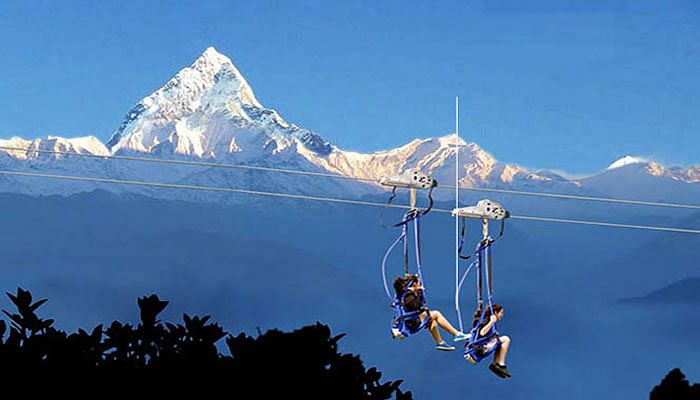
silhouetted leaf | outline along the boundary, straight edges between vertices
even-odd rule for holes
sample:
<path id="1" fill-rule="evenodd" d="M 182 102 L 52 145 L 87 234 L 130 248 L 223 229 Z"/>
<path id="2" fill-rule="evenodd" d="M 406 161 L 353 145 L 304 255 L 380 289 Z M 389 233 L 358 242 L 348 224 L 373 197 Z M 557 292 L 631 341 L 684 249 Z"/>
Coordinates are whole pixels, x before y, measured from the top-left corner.
<path id="1" fill-rule="evenodd" d="M 3 313 L 9 317 L 16 325 L 20 330 L 25 329 L 25 322 L 21 316 L 17 314 L 11 314 L 3 309 Z"/>
<path id="2" fill-rule="evenodd" d="M 16 296 L 9 292 L 6 292 L 6 294 L 10 299 L 13 304 L 15 304 L 15 307 L 18 303 L 18 300 Z"/>
<path id="3" fill-rule="evenodd" d="M 396 400 L 413 400 L 412 392 L 410 391 L 404 392 L 400 390 L 402 389 L 397 389 Z"/>
<path id="4" fill-rule="evenodd" d="M 143 297 L 139 298 L 137 302 L 140 308 L 141 313 L 141 319 L 142 323 L 146 326 L 151 326 L 157 323 L 156 319 L 158 314 L 164 310 L 169 303 L 166 301 L 160 301 L 157 295 L 154 294 L 147 297 Z"/>
<path id="5" fill-rule="evenodd" d="M 94 339 L 97 339 L 102 337 L 103 329 L 103 325 L 101 324 L 94 328 L 90 336 Z"/>
<path id="6" fill-rule="evenodd" d="M 22 289 L 18 287 L 17 292 L 17 299 L 18 303 L 16 303 L 18 307 L 19 306 L 22 305 L 22 306 L 29 307 L 32 301 L 32 297 L 30 292 Z"/>
<path id="7" fill-rule="evenodd" d="M 378 370 L 374 367 L 373 367 L 369 369 L 366 374 L 368 379 L 371 381 L 378 381 L 381 377 L 381 373 L 377 371 Z"/>
<path id="8" fill-rule="evenodd" d="M 330 339 L 330 341 L 334 344 L 335 344 L 347 334 L 343 333 L 342 333 Z"/>
<path id="9" fill-rule="evenodd" d="M 390 393 L 393 392 L 398 389 L 398 388 L 401 384 L 404 381 L 402 380 L 396 380 L 389 384 Z M 380 375 L 381 377 L 381 374 Z"/>
<path id="10" fill-rule="evenodd" d="M 48 301 L 47 299 L 41 299 L 30 306 L 30 309 L 33 313 L 37 309 L 42 305 Z"/>

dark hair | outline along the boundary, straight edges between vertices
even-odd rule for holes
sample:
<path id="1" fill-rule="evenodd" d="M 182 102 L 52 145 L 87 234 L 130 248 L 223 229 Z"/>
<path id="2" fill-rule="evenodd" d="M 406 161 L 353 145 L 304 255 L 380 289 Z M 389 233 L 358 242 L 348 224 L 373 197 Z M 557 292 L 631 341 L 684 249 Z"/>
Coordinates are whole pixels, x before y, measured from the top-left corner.
<path id="1" fill-rule="evenodd" d="M 499 313 L 502 309 L 503 311 L 503 306 L 499 304 L 494 304 L 492 305 L 493 313 L 495 314 Z M 486 319 L 490 318 L 491 314 L 491 308 L 489 307 L 487 307 L 485 315 L 484 319 L 485 318 Z"/>
<path id="2" fill-rule="evenodd" d="M 408 274 L 403 277 L 396 277 L 393 283 L 394 289 L 397 295 L 403 293 L 411 283 L 418 280 L 418 275 Z"/>
<path id="3" fill-rule="evenodd" d="M 483 311 L 483 307 L 478 307 L 475 311 L 473 316 L 472 325 L 476 325 L 480 318 Z M 491 307 L 486 306 L 486 312 L 485 310 L 483 321 L 487 322 L 491 315 Z M 494 314 L 495 314 L 503 310 L 503 306 L 499 304 L 493 304 L 492 306 Z"/>

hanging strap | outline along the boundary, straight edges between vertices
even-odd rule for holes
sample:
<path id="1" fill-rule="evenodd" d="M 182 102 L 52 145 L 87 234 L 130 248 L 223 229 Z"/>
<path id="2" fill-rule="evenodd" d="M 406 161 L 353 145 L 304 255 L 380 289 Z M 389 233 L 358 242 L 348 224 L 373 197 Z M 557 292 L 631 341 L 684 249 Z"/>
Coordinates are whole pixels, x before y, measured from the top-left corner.
<path id="1" fill-rule="evenodd" d="M 435 186 L 432 186 L 429 190 L 428 195 L 429 203 L 428 207 L 420 212 L 423 215 L 427 215 L 433 207 L 434 201 L 432 197 L 432 193 Z"/>
<path id="2" fill-rule="evenodd" d="M 389 205 L 391 205 L 393 200 L 396 196 L 396 187 L 392 187 L 391 195 L 385 204 L 380 215 L 380 225 L 385 228 L 389 228 L 389 227 L 385 222 L 384 216 L 387 209 Z"/>
<path id="3" fill-rule="evenodd" d="M 423 305 L 426 306 L 427 302 L 425 298 L 426 288 L 427 286 L 424 280 L 422 272 L 422 266 L 420 240 L 420 213 L 413 219 L 414 223 L 414 237 L 415 251 L 417 270 L 417 274 L 423 287 Z"/>
<path id="4" fill-rule="evenodd" d="M 499 234 L 496 238 L 491 241 L 494 242 L 502 238 L 504 234 L 505 230 L 505 219 L 501 219 L 501 226 Z"/>
<path id="5" fill-rule="evenodd" d="M 382 262 L 382 276 L 385 292 L 390 299 L 394 298 L 390 293 L 387 280 L 386 267 L 387 260 L 392 252 L 400 242 L 403 246 L 404 273 L 409 274 L 410 270 L 408 241 L 406 239 L 408 235 L 408 225 L 412 220 L 414 224 L 415 252 L 417 261 L 418 276 L 425 288 L 425 285 L 422 274 L 421 256 L 420 249 L 420 227 L 419 223 L 420 213 L 413 209 L 405 213 L 401 222 L 394 225 L 394 227 L 402 227 L 401 233 L 398 237 L 385 253 Z"/>
<path id="6" fill-rule="evenodd" d="M 483 309 L 483 294 L 482 296 L 483 290 L 482 286 L 483 280 L 484 258 L 485 256 L 483 251 L 478 253 L 478 261 L 477 278 L 476 276 L 477 284 L 477 309 Z"/>
<path id="7" fill-rule="evenodd" d="M 492 241 L 488 239 L 488 243 L 486 247 L 486 262 L 487 260 L 486 266 L 487 288 L 487 293 L 489 305 L 491 308 L 491 302 L 493 295 L 493 263 L 492 258 L 491 245 Z"/>
<path id="8" fill-rule="evenodd" d="M 481 309 L 479 318 L 472 330 L 472 334 L 467 345 L 470 347 L 477 345 L 493 336 L 498 334 L 496 324 L 493 325 L 490 333 L 479 339 L 479 328 L 484 320 L 486 313 L 486 308 L 484 307 L 482 293 L 483 293 L 482 282 L 485 278 L 487 296 L 486 300 L 490 315 L 494 315 L 493 306 L 493 266 L 491 258 L 491 246 L 494 240 L 486 240 L 481 242 L 481 248 L 478 254 L 477 273 L 477 291 L 478 305 L 477 310 Z M 487 267 L 485 272 L 483 266 Z"/>
<path id="9" fill-rule="evenodd" d="M 466 233 L 467 223 L 466 217 L 461 217 L 462 221 L 462 226 L 460 236 L 460 244 L 458 250 L 460 259 L 466 260 L 471 258 L 478 250 L 466 256 L 462 254 L 462 252 L 466 237 Z M 491 239 L 491 244 L 497 241 L 503 237 L 505 232 L 505 219 L 501 219 L 501 224 L 500 231 L 496 239 Z"/>
<path id="10" fill-rule="evenodd" d="M 485 256 L 484 251 L 479 251 L 477 255 L 476 271 L 477 301 L 477 311 L 480 311 L 479 316 L 476 322 L 473 322 L 473 327 L 471 330 L 471 335 L 468 342 L 467 347 L 472 347 L 479 341 L 479 328 L 485 315 L 485 310 L 483 306 L 482 289 L 482 285 L 484 258 Z M 479 244 L 480 249 L 484 246 Z"/>
<path id="11" fill-rule="evenodd" d="M 458 248 L 458 254 L 460 259 L 466 260 L 470 258 L 475 254 L 477 253 L 481 246 L 477 246 L 477 250 L 476 250 L 471 254 L 467 256 L 463 256 L 462 252 L 466 237 L 467 220 L 466 217 L 461 217 L 462 227 L 461 226 L 460 240 L 460 244 Z"/>
<path id="12" fill-rule="evenodd" d="M 460 329 L 460 332 L 464 332 L 464 329 L 459 300 L 462 286 L 472 268 L 480 262 L 478 257 L 471 262 L 459 281 L 456 288 L 455 299 L 456 310 Z M 483 251 L 483 247 L 479 244 L 476 251 L 479 252 Z M 477 265 L 477 269 L 479 268 Z"/>
<path id="13" fill-rule="evenodd" d="M 432 196 L 433 191 L 435 187 L 431 187 L 428 192 L 428 197 L 429 203 L 427 208 L 422 210 L 415 208 L 413 208 L 407 212 L 417 215 L 427 215 L 431 210 L 434 204 L 434 200 Z M 380 225 L 385 228 L 390 228 L 385 222 L 384 216 L 387 209 L 392 203 L 396 196 L 397 187 L 392 187 L 391 195 L 385 204 L 380 215 Z M 397 226 L 409 222 L 404 219 L 401 222 L 393 225 L 393 226 Z M 413 207 L 413 203 L 411 206 Z"/>
<path id="14" fill-rule="evenodd" d="M 395 296 L 392 296 L 388 287 L 386 271 L 386 263 L 390 254 L 399 243 L 402 242 L 405 244 L 406 232 L 405 225 L 404 228 L 399 236 L 388 249 L 385 254 L 383 258 L 381 267 L 382 273 L 383 282 L 385 291 L 388 297 L 393 300 Z"/>
<path id="15" fill-rule="evenodd" d="M 409 272 L 409 263 L 408 244 L 408 240 L 403 240 L 403 244 L 404 266 L 404 273 L 406 276 Z M 406 239 L 407 235 L 408 228 L 406 224 L 402 224 L 402 234 L 404 237 L 404 239 Z"/>
<path id="16" fill-rule="evenodd" d="M 490 315 L 495 315 L 493 309 L 493 270 L 492 255 L 491 246 L 494 241 L 488 240 L 485 250 L 486 260 L 486 267 L 487 269 L 486 274 L 487 298 L 488 306 L 490 311 Z M 496 324 L 495 322 L 491 329 L 495 333 L 497 334 Z"/>
<path id="17" fill-rule="evenodd" d="M 417 224 L 418 219 L 421 215 L 417 209 L 411 209 L 405 213 L 403 218 L 401 222 L 394 225 L 394 227 L 402 227 L 403 236 L 406 237 L 408 234 L 408 224 L 413 221 L 415 226 L 414 227 L 414 236 L 416 239 L 416 256 L 420 257 L 418 245 L 419 241 L 419 236 Z M 404 262 L 404 273 L 409 275 L 409 260 L 408 241 L 404 240 L 403 244 Z M 420 275 L 420 264 L 418 268 Z"/>

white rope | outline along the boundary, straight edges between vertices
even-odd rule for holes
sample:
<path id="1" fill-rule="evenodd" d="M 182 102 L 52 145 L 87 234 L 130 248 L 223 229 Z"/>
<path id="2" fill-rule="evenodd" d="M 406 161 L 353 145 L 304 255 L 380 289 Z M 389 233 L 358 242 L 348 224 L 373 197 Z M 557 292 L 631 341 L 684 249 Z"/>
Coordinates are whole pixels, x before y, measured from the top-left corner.
<path id="1" fill-rule="evenodd" d="M 188 185 L 112 179 L 39 173 L 0 170 L 0 175 L 8 175 L 30 177 L 34 177 L 103 183 L 131 185 L 151 187 L 181 189 L 246 194 L 282 198 L 286 198 L 345 204 L 406 209 L 411 209 L 407 206 L 392 204 L 388 205 L 384 203 L 313 196 L 280 193 L 249 190 L 243 189 Z M 682 233 L 700 234 L 700 230 L 667 227 L 621 224 L 593 221 L 562 219 L 544 217 L 511 215 L 510 219 L 561 223 L 591 225 L 610 227 L 636 229 Z M 453 210 L 433 208 L 431 212 L 450 214 Z"/>
<path id="2" fill-rule="evenodd" d="M 145 157 L 87 154 L 54 150 L 27 149 L 1 146 L 0 150 L 25 152 L 26 153 L 37 153 L 105 159 L 136 161 L 180 165 L 196 166 L 216 168 L 237 169 L 282 173 L 351 180 L 378 184 L 378 180 L 369 178 L 354 177 L 328 173 L 314 172 L 268 167 L 232 164 L 151 158 Z M 700 205 L 645 201 L 628 199 L 620 199 L 566 194 L 522 191 L 513 190 L 471 187 L 458 187 L 454 185 L 441 185 L 436 189 L 445 189 L 499 193 L 528 196 L 613 203 L 631 205 L 662 207 L 690 209 L 700 209 Z"/>

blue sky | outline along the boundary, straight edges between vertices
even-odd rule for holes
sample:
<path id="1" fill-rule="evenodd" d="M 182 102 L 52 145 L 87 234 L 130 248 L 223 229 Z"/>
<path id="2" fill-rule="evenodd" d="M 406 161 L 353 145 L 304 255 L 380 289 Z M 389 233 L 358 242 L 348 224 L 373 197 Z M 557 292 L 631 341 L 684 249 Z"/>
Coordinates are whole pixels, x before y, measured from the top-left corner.
<path id="1" fill-rule="evenodd" d="M 199 56 L 210 45 L 232 58 L 264 105 L 277 109 L 287 120 L 317 132 L 344 149 L 369 151 L 396 146 L 415 138 L 447 134 L 454 129 L 454 96 L 461 96 L 460 130 L 464 138 L 478 143 L 498 159 L 530 167 L 555 168 L 574 173 L 596 172 L 624 154 L 640 155 L 671 165 L 699 164 L 700 126 L 697 115 L 700 105 L 700 5 L 692 1 L 651 2 L 618 0 L 609 2 L 567 1 L 358 1 L 336 2 L 298 1 L 60 1 L 3 1 L 0 6 L 0 137 L 82 136 L 90 133 L 106 141 L 129 108 Z"/>

